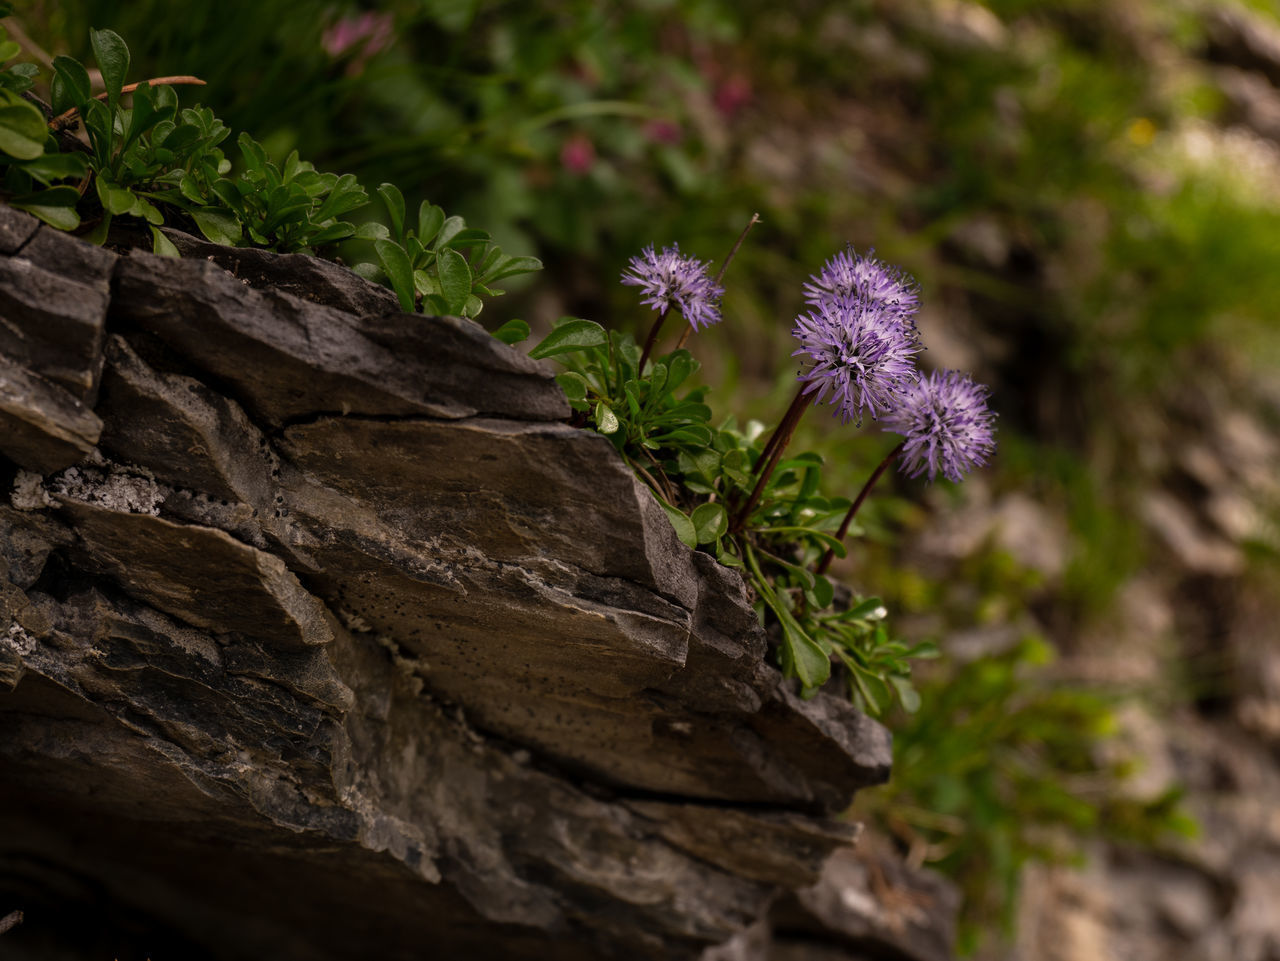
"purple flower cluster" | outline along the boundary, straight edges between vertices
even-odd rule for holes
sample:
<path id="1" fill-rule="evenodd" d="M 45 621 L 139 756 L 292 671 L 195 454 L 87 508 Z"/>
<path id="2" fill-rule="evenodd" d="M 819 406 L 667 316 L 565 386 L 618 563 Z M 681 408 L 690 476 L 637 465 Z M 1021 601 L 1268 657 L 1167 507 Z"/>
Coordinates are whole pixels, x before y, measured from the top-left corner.
<path id="1" fill-rule="evenodd" d="M 884 429 L 905 436 L 900 465 L 904 473 L 915 478 L 927 471 L 931 482 L 940 473 L 952 481 L 959 482 L 963 474 L 985 463 L 994 450 L 994 416 L 987 406 L 988 388 L 973 382 L 969 376 L 955 371 L 935 371 L 926 378 L 911 386 L 896 408 L 883 421 Z"/>
<path id="2" fill-rule="evenodd" d="M 627 269 L 622 273 L 621 284 L 642 287 L 643 302 L 664 313 L 674 305 L 695 330 L 717 323 L 722 319 L 719 304 L 724 289 L 707 276 L 709 262 L 705 264 L 691 257 L 682 257 L 677 243 L 656 254 L 652 245 L 643 249 L 641 255 L 631 258 Z"/>
<path id="3" fill-rule="evenodd" d="M 919 290 L 913 279 L 902 270 L 882 263 L 871 256 L 862 256 L 850 248 L 829 259 L 819 273 L 810 278 L 803 288 L 807 303 L 817 308 L 825 304 L 848 304 L 861 302 L 876 306 L 887 313 L 895 314 L 907 323 L 913 323 L 912 318 L 919 306 Z"/>
<path id="4" fill-rule="evenodd" d="M 892 312 L 868 300 L 827 301 L 797 317 L 793 333 L 802 345 L 793 355 L 806 355 L 812 364 L 798 375 L 798 380 L 810 385 L 815 404 L 828 399 L 844 423 L 854 419 L 860 424 L 863 412 L 869 412 L 873 418 L 895 407 L 908 388 L 919 377 L 914 358 L 920 347 L 913 329 Z"/>
<path id="5" fill-rule="evenodd" d="M 805 354 L 812 363 L 798 378 L 816 388 L 815 403 L 828 398 L 844 421 L 860 421 L 864 411 L 875 417 L 894 408 L 909 386 L 919 379 L 913 356 L 921 349 L 913 315 L 918 306 L 918 291 L 912 279 L 903 272 L 850 250 L 835 255 L 803 287 L 811 311 L 798 315 L 793 333 L 803 346 L 793 354 Z"/>

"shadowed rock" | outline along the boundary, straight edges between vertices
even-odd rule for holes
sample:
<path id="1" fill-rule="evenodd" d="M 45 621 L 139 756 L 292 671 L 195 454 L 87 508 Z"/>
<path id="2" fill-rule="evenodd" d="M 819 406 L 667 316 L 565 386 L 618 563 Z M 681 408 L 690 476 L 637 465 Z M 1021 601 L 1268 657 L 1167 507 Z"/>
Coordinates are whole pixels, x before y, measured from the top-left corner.
<path id="1" fill-rule="evenodd" d="M 568 409 L 548 370 L 463 320 L 399 316 L 335 269 L 264 254 L 210 253 L 218 261 L 64 254 L 37 234 L 38 248 L 83 280 L 107 262 L 115 272 L 108 333 L 89 324 L 65 356 L 105 357 L 97 437 L 54 461 L 31 461 L 13 432 L 0 435 L 0 455 L 21 466 L 0 523 L 0 893 L 27 913 L 3 945 L 18 961 L 145 954 L 226 959 L 419 958 L 425 944 L 445 958 L 692 958 L 755 923 L 780 892 L 814 883 L 830 853 L 851 843 L 853 827 L 826 819 L 888 773 L 889 735 L 846 703 L 822 694 L 803 702 L 775 670 L 741 577 L 681 545 L 660 507 L 601 437 L 560 424 Z M 296 272 L 292 290 L 313 289 L 306 300 L 266 285 Z M 56 409 L 43 393 L 34 407 L 49 417 Z M 24 354 L 19 373 L 44 377 Z M 254 275 L 248 286 L 223 267 Z"/>

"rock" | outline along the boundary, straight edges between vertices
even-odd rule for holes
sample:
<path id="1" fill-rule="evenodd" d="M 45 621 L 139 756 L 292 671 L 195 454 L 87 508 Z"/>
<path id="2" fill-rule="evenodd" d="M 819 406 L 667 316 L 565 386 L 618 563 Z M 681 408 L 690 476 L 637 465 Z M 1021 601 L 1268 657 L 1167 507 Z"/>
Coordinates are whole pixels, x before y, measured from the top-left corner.
<path id="1" fill-rule="evenodd" d="M 330 642 L 332 635 L 323 605 L 306 591 L 278 557 L 243 544 L 220 530 L 176 523 L 146 514 L 128 513 L 63 497 L 59 504 L 80 539 L 80 566 L 106 576 L 128 594 L 186 623 L 217 633 L 246 635 L 264 644 L 294 649 Z"/>
<path id="2" fill-rule="evenodd" d="M 1227 67 L 1216 70 L 1214 76 L 1217 85 L 1227 100 L 1232 116 L 1259 134 L 1272 140 L 1280 140 L 1280 92 L 1262 73 Z"/>
<path id="3" fill-rule="evenodd" d="M 102 364 L 102 346 L 109 292 L 110 267 L 115 257 L 44 226 L 15 256 L 0 257 L 0 341 L 0 356 L 68 390 L 76 399 L 93 405 Z M 68 244 L 78 253 L 68 253 Z"/>
<path id="4" fill-rule="evenodd" d="M 182 371 L 219 384 L 256 420 L 272 427 L 326 413 L 457 418 L 518 409 L 525 420 L 567 417 L 569 410 L 548 369 L 500 343 L 474 323 L 453 318 L 420 318 L 397 314 L 392 318 L 360 318 L 280 292 L 252 290 L 209 261 L 173 260 L 135 251 L 118 266 L 115 311 L 119 322 L 150 334 L 187 368 Z M 410 328 L 401 334 L 391 334 L 393 324 Z"/>
<path id="5" fill-rule="evenodd" d="M 24 909 L 25 923 L 4 935 L 5 956 L 21 961 L 138 956 L 322 960 L 420 957 L 425 943 L 443 957 L 692 959 L 754 925 L 783 891 L 814 884 L 828 855 L 849 846 L 857 828 L 832 820 L 858 788 L 888 776 L 889 733 L 843 701 L 821 694 L 806 702 L 778 675 L 740 575 L 681 545 L 659 505 L 601 437 L 562 424 L 569 408 L 548 370 L 460 319 L 409 317 L 383 309 L 384 296 L 303 259 L 211 252 L 250 284 L 213 262 L 71 251 L 38 233 L 4 269 L 54 277 L 56 266 L 88 291 L 110 269 L 105 325 L 63 323 L 85 342 L 57 341 L 59 356 L 106 360 L 95 408 L 101 435 L 74 447 L 77 461 L 18 469 L 0 523 L 0 902 Z M 24 377 L 50 379 L 30 350 L 13 362 Z M 277 276 L 316 290 L 316 302 L 270 286 Z M 75 307 L 27 294 L 29 315 Z M 29 405 L 47 419 L 56 411 L 52 386 Z"/>
<path id="6" fill-rule="evenodd" d="M 1280 86 L 1280 29 L 1273 20 L 1249 10 L 1242 5 L 1205 5 L 1201 17 L 1207 43 L 1206 55 L 1211 61 L 1262 73 L 1276 86 Z"/>
<path id="7" fill-rule="evenodd" d="M 98 440 L 102 426 L 101 420 L 72 394 L 25 368 L 14 364 L 0 355 L 0 454 L 26 469 L 43 474 L 50 474 L 76 463 L 88 454 Z"/>
<path id="8" fill-rule="evenodd" d="M 11 255 L 18 253 L 40 227 L 40 221 L 30 214 L 5 206 L 0 206 L 0 254 Z"/>
<path id="9" fill-rule="evenodd" d="M 774 925 L 787 928 L 793 938 L 800 932 L 810 933 L 818 941 L 842 940 L 846 946 L 875 945 L 873 952 L 924 961 L 950 961 L 955 934 L 953 920 L 959 906 L 959 892 L 935 873 L 909 870 L 881 837 L 866 838 L 857 852 L 847 849 L 837 852 L 827 863 L 817 884 L 795 892 L 774 913 Z"/>
<path id="10" fill-rule="evenodd" d="M 370 282 L 336 263 L 305 254 L 278 254 L 254 248 L 231 247 L 212 243 L 175 229 L 165 228 L 164 233 L 177 248 L 183 258 L 210 260 L 253 289 L 282 291 L 312 303 L 325 305 L 357 316 L 393 314 L 399 311 L 397 296 L 387 288 Z"/>
<path id="11" fill-rule="evenodd" d="M 1192 514 L 1179 501 L 1162 491 L 1150 491 L 1141 506 L 1143 519 L 1173 553 L 1181 565 L 1192 571 L 1219 576 L 1226 576 L 1243 572 L 1244 556 L 1234 545 L 1203 529 Z"/>
<path id="12" fill-rule="evenodd" d="M 856 852 L 847 847 L 836 850 L 823 867 L 820 876 L 774 903 L 767 917 L 720 946 L 706 950 L 700 961 L 868 961 L 873 958 L 892 958 L 907 961 L 951 961 L 955 914 L 959 905 L 959 891 L 933 872 L 910 868 L 883 837 L 870 832 L 863 837 Z"/>

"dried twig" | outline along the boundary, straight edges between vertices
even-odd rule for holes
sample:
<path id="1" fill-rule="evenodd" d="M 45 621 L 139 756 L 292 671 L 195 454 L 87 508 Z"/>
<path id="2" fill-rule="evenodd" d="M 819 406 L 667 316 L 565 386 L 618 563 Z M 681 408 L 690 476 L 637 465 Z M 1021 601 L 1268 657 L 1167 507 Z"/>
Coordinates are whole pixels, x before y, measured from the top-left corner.
<path id="1" fill-rule="evenodd" d="M 182 75 L 156 78 L 126 85 L 121 89 L 121 95 L 134 92 L 143 82 L 153 86 L 162 84 L 173 85 L 206 85 L 205 81 L 193 76 Z M 55 132 L 69 125 L 78 113 L 78 108 L 73 107 L 52 119 L 49 124 L 50 129 Z M 94 99 L 101 100 L 107 100 L 109 95 L 106 91 L 96 95 Z"/>
<path id="2" fill-rule="evenodd" d="M 20 910 L 16 910 L 0 919 L 0 935 L 15 927 L 23 921 L 23 912 Z"/>

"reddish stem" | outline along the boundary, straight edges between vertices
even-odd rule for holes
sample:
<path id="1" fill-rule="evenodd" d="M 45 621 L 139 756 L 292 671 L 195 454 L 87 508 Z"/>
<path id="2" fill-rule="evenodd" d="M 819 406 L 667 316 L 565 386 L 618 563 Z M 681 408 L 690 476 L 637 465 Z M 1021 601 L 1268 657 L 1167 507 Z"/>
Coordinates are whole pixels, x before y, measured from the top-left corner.
<path id="1" fill-rule="evenodd" d="M 757 463 L 758 478 L 746 503 L 736 515 L 730 528 L 733 533 L 740 531 L 760 499 L 766 484 L 816 390 L 805 384 L 799 388 L 796 395 Z"/>
<path id="2" fill-rule="evenodd" d="M 837 540 L 843 542 L 849 527 L 854 517 L 876 483 L 892 462 L 904 451 L 906 441 L 903 441 L 886 456 L 871 475 L 848 510 L 836 535 Z M 834 556 L 834 548 L 828 548 L 816 570 L 816 574 L 820 576 L 826 572 Z"/>
<path id="3" fill-rule="evenodd" d="M 638 369 L 637 376 L 643 376 L 644 367 L 647 360 L 650 355 L 660 329 L 667 314 L 669 308 L 664 308 L 654 322 L 650 329 L 644 345 Z"/>

